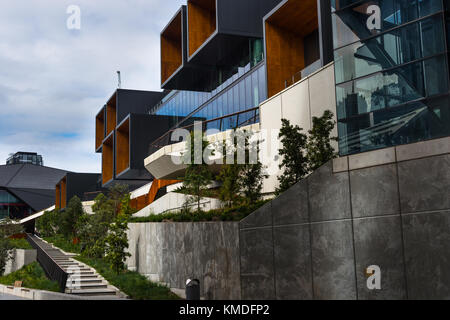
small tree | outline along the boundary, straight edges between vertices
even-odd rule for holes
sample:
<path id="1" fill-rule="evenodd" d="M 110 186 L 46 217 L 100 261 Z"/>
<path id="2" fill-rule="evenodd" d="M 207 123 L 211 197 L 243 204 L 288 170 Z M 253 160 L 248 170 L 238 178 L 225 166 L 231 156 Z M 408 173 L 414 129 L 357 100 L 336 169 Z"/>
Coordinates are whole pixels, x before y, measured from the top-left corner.
<path id="1" fill-rule="evenodd" d="M 111 205 L 114 210 L 114 214 L 116 217 L 119 213 L 121 209 L 122 202 L 124 197 L 129 194 L 128 186 L 124 184 L 114 184 L 110 189 L 109 187 L 108 195 L 108 199 L 111 204 Z"/>
<path id="2" fill-rule="evenodd" d="M 336 123 L 333 119 L 333 113 L 327 109 L 321 117 L 313 117 L 313 128 L 309 132 L 307 147 L 308 168 L 310 171 L 314 171 L 330 160 L 336 157 L 337 154 L 331 144 L 332 141 L 337 141 L 337 137 L 331 137 L 331 134 L 336 124 Z"/>
<path id="3" fill-rule="evenodd" d="M 110 225 L 110 229 L 105 239 L 105 260 L 109 263 L 112 270 L 118 274 L 122 271 L 126 269 L 126 258 L 131 256 L 128 252 L 124 251 L 129 247 L 128 240 L 126 232 L 128 229 L 127 217 L 123 215 L 119 215 L 116 219 L 114 223 Z"/>
<path id="4" fill-rule="evenodd" d="M 77 228 L 78 224 L 77 223 L 81 216 L 85 215 L 81 201 L 76 195 L 69 202 L 65 210 L 61 214 L 60 229 L 63 236 L 67 239 L 74 238 L 72 237 L 77 237 L 78 232 Z"/>
<path id="5" fill-rule="evenodd" d="M 79 229 L 81 244 L 83 250 L 83 254 L 89 257 L 96 258 L 102 258 L 105 253 L 105 248 L 104 241 L 107 235 L 110 226 L 113 222 L 115 218 L 115 209 L 114 202 L 110 201 L 110 199 L 103 194 L 99 194 L 94 201 L 94 205 L 92 207 L 94 214 L 92 215 L 85 215 L 80 218 L 79 223 Z"/>
<path id="6" fill-rule="evenodd" d="M 283 158 L 279 168 L 285 171 L 278 178 L 279 186 L 276 190 L 276 194 L 278 195 L 286 191 L 295 184 L 305 177 L 308 172 L 308 164 L 306 155 L 304 151 L 307 145 L 307 136 L 303 133 L 303 129 L 296 125 L 291 125 L 288 119 L 282 119 L 282 126 L 280 130 L 279 137 L 281 139 L 282 147 L 279 151 L 279 155 Z"/>
<path id="7" fill-rule="evenodd" d="M 238 164 L 238 149 L 240 148 L 239 143 L 240 135 L 243 134 L 239 131 L 235 131 L 231 141 L 227 141 L 223 158 L 223 164 L 221 170 L 218 175 L 216 179 L 222 183 L 219 194 L 219 199 L 225 202 L 228 207 L 231 207 L 241 202 L 241 197 L 240 195 L 241 187 L 239 183 L 240 176 L 243 168 L 243 164 Z M 230 162 L 229 160 L 232 160 L 232 163 L 228 163 L 227 160 Z"/>
<path id="8" fill-rule="evenodd" d="M 7 262 L 14 258 L 13 253 L 14 248 L 10 240 L 10 237 L 16 234 L 23 233 L 23 227 L 19 224 L 14 223 L 9 218 L 7 219 L 0 220 L 0 276 L 4 276 L 3 275 L 5 271 Z"/>
<path id="9" fill-rule="evenodd" d="M 188 140 L 188 147 L 190 151 L 190 155 L 189 159 L 185 154 L 185 160 L 190 160 L 187 167 L 183 181 L 183 185 L 187 193 L 193 196 L 197 205 L 197 210 L 200 211 L 200 201 L 208 187 L 211 183 L 212 179 L 212 175 L 207 164 L 203 160 L 203 156 L 200 164 L 195 164 L 195 146 L 194 139 L 197 139 L 192 132 L 191 137 L 189 142 Z M 209 143 L 202 139 L 202 156 L 205 149 L 209 148 Z"/>
<path id="10" fill-rule="evenodd" d="M 223 182 L 219 192 L 219 199 L 226 203 L 227 207 L 231 207 L 236 204 L 240 202 L 240 198 L 239 194 L 240 190 L 239 177 L 240 176 L 242 167 L 236 164 L 224 164 L 221 169 L 217 178 L 218 181 Z"/>
<path id="11" fill-rule="evenodd" d="M 51 211 L 46 211 L 41 217 L 37 219 L 36 224 L 36 229 L 40 232 L 41 236 L 46 237 L 51 237 L 55 235 L 59 229 L 60 223 L 60 210 L 56 209 Z"/>
<path id="12" fill-rule="evenodd" d="M 121 200 L 120 202 L 120 206 L 119 215 L 121 215 L 130 216 L 137 212 L 136 211 L 135 209 L 131 207 L 131 195 L 132 194 L 128 193 L 124 195 L 123 195 Z"/>

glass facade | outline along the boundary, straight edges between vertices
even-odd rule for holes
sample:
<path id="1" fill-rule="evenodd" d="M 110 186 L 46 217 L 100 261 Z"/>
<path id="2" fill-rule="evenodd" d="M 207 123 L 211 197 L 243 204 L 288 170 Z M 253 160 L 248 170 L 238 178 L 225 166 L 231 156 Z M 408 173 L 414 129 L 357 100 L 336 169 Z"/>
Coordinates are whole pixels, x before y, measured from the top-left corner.
<path id="1" fill-rule="evenodd" d="M 200 119 L 205 121 L 227 116 L 256 107 L 267 98 L 267 90 L 265 74 L 265 67 L 264 63 L 256 64 L 254 68 L 251 68 L 252 62 L 241 68 L 238 68 L 238 72 L 228 79 L 221 85 L 211 92 L 173 91 L 163 100 L 161 105 L 151 113 L 159 115 L 169 115 L 178 118 L 178 126 L 183 126 L 190 125 L 194 119 Z M 226 130 L 244 124 L 249 124 L 257 120 L 254 115 L 255 111 L 250 111 L 247 116 L 245 113 L 238 116 L 232 116 L 224 121 L 220 121 L 208 123 L 208 129 L 214 128 L 221 130 Z"/>
<path id="2" fill-rule="evenodd" d="M 450 135 L 448 47 L 446 33 L 446 16 L 443 0 L 388 0 L 368 1 L 334 0 L 333 5 L 333 29 L 337 110 L 340 154 L 345 155 Z"/>
<path id="3" fill-rule="evenodd" d="M 32 209 L 28 205 L 21 201 L 5 190 L 0 189 L 0 220 L 5 218 L 18 219 L 22 219 L 28 217 L 32 213 Z"/>
<path id="4" fill-rule="evenodd" d="M 24 164 L 24 163 L 36 165 L 43 166 L 43 160 L 42 156 L 35 153 L 19 152 L 13 155 L 12 155 L 7 159 L 6 163 L 7 165 L 20 164 Z"/>

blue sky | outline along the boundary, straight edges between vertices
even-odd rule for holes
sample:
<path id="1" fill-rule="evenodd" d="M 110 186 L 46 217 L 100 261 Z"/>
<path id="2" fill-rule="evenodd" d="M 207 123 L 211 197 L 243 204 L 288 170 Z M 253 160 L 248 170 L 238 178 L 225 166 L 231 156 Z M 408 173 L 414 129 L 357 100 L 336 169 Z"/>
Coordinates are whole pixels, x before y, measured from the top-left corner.
<path id="1" fill-rule="evenodd" d="M 43 154 L 45 165 L 80 172 L 100 172 L 101 156 L 94 153 L 95 115 L 117 87 L 117 69 L 122 72 L 122 88 L 146 90 L 160 90 L 160 50 L 159 33 L 185 0 L 69 0 L 17 0 L 13 1 L 1 1 L 0 8 L 0 164 L 4 164 L 9 154 L 21 150 Z M 65 24 L 69 16 L 66 11 L 71 4 L 81 8 L 81 30 L 69 30 Z"/>

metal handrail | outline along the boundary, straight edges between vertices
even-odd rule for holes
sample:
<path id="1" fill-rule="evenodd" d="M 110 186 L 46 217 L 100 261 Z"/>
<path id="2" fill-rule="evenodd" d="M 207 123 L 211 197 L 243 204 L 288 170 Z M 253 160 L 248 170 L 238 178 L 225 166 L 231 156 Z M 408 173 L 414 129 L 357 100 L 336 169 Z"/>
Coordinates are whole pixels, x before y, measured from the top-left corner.
<path id="1" fill-rule="evenodd" d="M 254 111 L 255 113 L 251 118 L 244 121 L 240 123 L 237 123 L 237 128 L 250 123 L 252 119 L 255 123 L 258 115 L 259 107 L 256 107 L 249 109 L 224 116 L 205 121 L 202 121 L 202 130 L 205 131 L 208 123 L 212 123 L 215 122 L 220 121 L 220 131 L 222 131 L 223 120 L 229 118 L 230 118 L 244 114 Z M 162 136 L 157 139 L 151 143 L 151 147 L 156 148 L 161 148 L 171 144 L 169 140 L 168 143 L 162 143 L 163 140 L 167 138 L 168 139 L 173 132 L 178 129 L 184 129 L 188 130 L 194 127 L 194 123 L 190 125 L 173 129 L 167 132 Z M 239 121 L 239 118 L 236 120 Z M 177 142 L 172 142 L 175 143 Z"/>
<path id="2" fill-rule="evenodd" d="M 60 292 L 64 293 L 65 291 L 68 277 L 68 273 L 63 270 L 56 262 L 35 240 L 35 236 L 31 235 L 32 234 L 27 234 L 27 239 L 30 244 L 33 248 L 37 250 L 37 260 L 44 270 L 44 271 L 49 279 L 57 282 L 60 288 Z"/>

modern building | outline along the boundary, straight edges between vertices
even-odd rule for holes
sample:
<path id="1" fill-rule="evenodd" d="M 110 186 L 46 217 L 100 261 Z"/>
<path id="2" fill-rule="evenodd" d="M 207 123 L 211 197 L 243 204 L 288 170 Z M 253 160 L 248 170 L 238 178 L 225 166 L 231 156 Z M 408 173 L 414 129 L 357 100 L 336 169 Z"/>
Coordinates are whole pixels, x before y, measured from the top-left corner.
<path id="1" fill-rule="evenodd" d="M 104 190 L 101 186 L 101 174 L 87 173 L 75 173 L 69 172 L 55 185 L 55 209 L 62 209 L 66 208 L 70 200 L 76 196 L 83 202 L 93 201 L 97 195 Z"/>
<path id="2" fill-rule="evenodd" d="M 283 0 L 275 1 L 187 0 L 187 5 L 180 8 L 161 33 L 161 97 L 132 111 L 125 103 L 125 113 L 118 119 L 119 100 L 113 97 L 97 116 L 97 150 L 103 153 L 103 186 L 115 181 L 140 181 L 148 184 L 137 192 L 134 201 L 137 208 L 150 207 L 159 189 L 174 184 L 185 168 L 169 160 L 185 151 L 185 145 L 171 137 L 175 128 L 192 129 L 194 121 L 201 120 L 203 130 L 215 129 L 215 133 L 208 136 L 211 141 L 227 138 L 227 131 L 239 127 L 250 128 L 255 134 L 280 129 L 283 117 L 306 131 L 312 128 L 312 119 L 329 109 L 335 114 L 338 158 L 330 162 L 244 220 L 232 226 L 217 226 L 227 238 L 216 240 L 220 233 L 210 225 L 182 226 L 133 226 L 130 266 L 157 281 L 182 289 L 186 274 L 185 256 L 193 257 L 196 275 L 202 282 L 202 295 L 208 298 L 237 299 L 411 299 L 431 297 L 450 298 L 450 280 L 443 270 L 449 269 L 450 210 L 450 163 L 449 46 L 448 1 L 438 0 L 407 1 L 403 0 Z M 370 265 L 378 265 L 388 281 L 380 292 L 365 287 Z M 139 258 L 139 241 L 145 238 L 146 251 L 170 261 L 162 264 Z M 139 119 L 164 119 L 161 126 L 152 126 L 152 120 L 133 135 L 133 117 L 127 113 L 137 113 Z M 271 194 L 277 185 L 277 174 L 271 174 L 264 183 L 264 193 Z M 194 250 L 180 239 L 199 244 Z M 223 261 L 234 261 L 222 269 Z M 161 248 L 173 248 L 169 255 Z"/>
<path id="3" fill-rule="evenodd" d="M 50 207 L 54 204 L 55 198 L 55 185 L 68 172 L 63 170 L 25 163 L 26 164 L 16 164 L 0 166 L 0 219 L 8 217 L 12 219 L 19 220 L 27 217 L 35 213 Z M 31 232 L 35 228 L 31 226 Z"/>
<path id="4" fill-rule="evenodd" d="M 37 154 L 38 153 L 24 152 L 17 152 L 17 153 L 10 155 L 6 162 L 7 165 L 20 164 L 28 163 L 30 164 L 42 166 L 44 165 L 42 156 Z"/>

